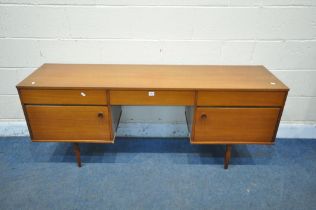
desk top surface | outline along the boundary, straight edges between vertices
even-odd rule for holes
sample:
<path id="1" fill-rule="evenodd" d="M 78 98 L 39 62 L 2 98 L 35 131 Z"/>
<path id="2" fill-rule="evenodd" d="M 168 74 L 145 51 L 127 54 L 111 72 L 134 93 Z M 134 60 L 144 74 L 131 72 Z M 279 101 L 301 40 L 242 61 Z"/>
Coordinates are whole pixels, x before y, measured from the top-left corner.
<path id="1" fill-rule="evenodd" d="M 194 90 L 208 89 L 213 90 L 269 90 L 273 91 L 288 90 L 288 87 L 279 80 L 263 66 L 222 66 L 200 65 L 121 65 L 117 64 L 113 65 L 107 64 L 44 64 L 16 86 L 19 88 L 97 88 L 120 89 L 161 89 Z"/>

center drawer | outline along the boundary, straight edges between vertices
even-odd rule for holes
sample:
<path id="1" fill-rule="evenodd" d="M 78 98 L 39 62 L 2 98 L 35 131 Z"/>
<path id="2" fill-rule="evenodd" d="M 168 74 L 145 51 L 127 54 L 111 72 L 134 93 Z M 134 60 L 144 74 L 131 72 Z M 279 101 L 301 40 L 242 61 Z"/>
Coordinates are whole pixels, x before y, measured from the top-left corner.
<path id="1" fill-rule="evenodd" d="M 105 90 L 94 90 L 80 89 L 76 90 L 62 89 L 43 89 L 39 90 L 29 89 L 21 89 L 20 92 L 22 103 L 27 104 L 57 104 L 62 105 L 66 104 L 83 105 L 83 104 L 90 105 L 107 105 L 107 96 Z"/>
<path id="2" fill-rule="evenodd" d="M 125 90 L 114 90 L 110 92 L 110 104 L 113 105 L 194 105 L 195 96 L 194 91 L 168 91 L 160 90 L 162 91 L 148 90 L 137 90 L 133 91 Z"/>

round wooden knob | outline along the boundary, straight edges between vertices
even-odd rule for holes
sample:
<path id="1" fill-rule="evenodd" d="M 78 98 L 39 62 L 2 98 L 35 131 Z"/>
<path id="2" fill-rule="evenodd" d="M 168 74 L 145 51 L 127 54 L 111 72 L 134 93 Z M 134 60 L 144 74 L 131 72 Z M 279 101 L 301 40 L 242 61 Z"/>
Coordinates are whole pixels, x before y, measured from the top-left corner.
<path id="1" fill-rule="evenodd" d="M 103 118 L 104 116 L 105 115 L 101 112 L 99 112 L 98 115 L 99 118 Z"/>
<path id="2" fill-rule="evenodd" d="M 207 119 L 207 115 L 206 114 L 202 114 L 201 117 L 202 121 L 203 120 Z"/>

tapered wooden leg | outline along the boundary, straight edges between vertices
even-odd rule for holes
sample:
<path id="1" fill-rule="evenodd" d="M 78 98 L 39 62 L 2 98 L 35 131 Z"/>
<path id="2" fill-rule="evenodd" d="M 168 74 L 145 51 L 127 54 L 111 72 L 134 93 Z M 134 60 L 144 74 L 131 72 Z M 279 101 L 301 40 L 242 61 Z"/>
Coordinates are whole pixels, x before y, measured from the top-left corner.
<path id="1" fill-rule="evenodd" d="M 81 167 L 81 164 L 80 151 L 79 143 L 73 143 L 73 149 L 75 153 L 78 167 Z"/>
<path id="2" fill-rule="evenodd" d="M 224 163 L 224 169 L 228 169 L 228 165 L 231 157 L 231 146 L 232 145 L 228 144 L 226 146 L 225 158 Z"/>

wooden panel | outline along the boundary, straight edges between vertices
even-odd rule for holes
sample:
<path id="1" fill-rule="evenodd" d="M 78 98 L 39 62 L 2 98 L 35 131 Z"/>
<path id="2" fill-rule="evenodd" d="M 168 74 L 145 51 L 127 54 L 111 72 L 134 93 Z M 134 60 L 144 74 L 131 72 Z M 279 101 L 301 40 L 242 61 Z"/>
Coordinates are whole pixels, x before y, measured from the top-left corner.
<path id="1" fill-rule="evenodd" d="M 101 88 L 116 89 L 149 89 L 153 90 L 164 89 L 184 89 L 188 90 L 203 89 L 220 89 L 267 90 L 288 90 L 287 87 L 263 66 L 222 66 L 200 65 L 118 65 L 96 64 L 45 64 L 24 80 L 18 84 L 18 88 L 24 87 L 35 88 L 33 87 L 48 88 L 92 88 L 96 87 Z"/>
<path id="2" fill-rule="evenodd" d="M 191 140 L 192 138 L 192 132 L 194 121 L 193 123 L 194 113 L 195 107 L 193 106 L 186 106 L 185 109 L 185 113 L 186 121 L 190 137 Z"/>
<path id="3" fill-rule="evenodd" d="M 195 137 L 192 141 L 192 143 L 221 143 L 225 144 L 230 143 L 234 144 L 250 142 L 253 143 L 269 143 L 273 142 L 274 134 L 278 120 L 280 109 L 278 108 L 197 108 L 195 118 Z"/>
<path id="4" fill-rule="evenodd" d="M 43 90 L 25 89 L 21 89 L 20 92 L 23 104 L 81 104 L 106 105 L 107 103 L 106 90 L 88 90 L 84 89 L 76 90 Z"/>
<path id="5" fill-rule="evenodd" d="M 26 110 L 33 137 L 32 140 L 37 141 L 61 141 L 68 142 L 75 141 L 79 142 L 82 141 L 97 140 L 106 142 L 110 142 L 109 125 L 108 108 L 104 106 L 49 106 L 31 105 L 27 105 Z"/>
<path id="6" fill-rule="evenodd" d="M 118 128 L 122 112 L 122 110 L 121 106 L 109 106 L 111 107 L 110 111 L 111 109 L 111 115 L 112 127 L 112 131 L 113 135 L 112 138 L 115 138 L 117 132 L 117 128 Z"/>
<path id="7" fill-rule="evenodd" d="M 256 91 L 257 92 L 250 91 L 242 91 L 244 92 L 238 91 L 198 91 L 197 101 L 197 105 L 202 106 L 283 106 L 284 99 L 286 95 L 286 92 L 266 92 Z"/>
<path id="8" fill-rule="evenodd" d="M 146 91 L 110 91 L 110 104 L 113 105 L 194 105 L 194 98 L 195 100 L 194 94 L 195 96 L 194 91 L 153 91 L 150 90 Z"/>

